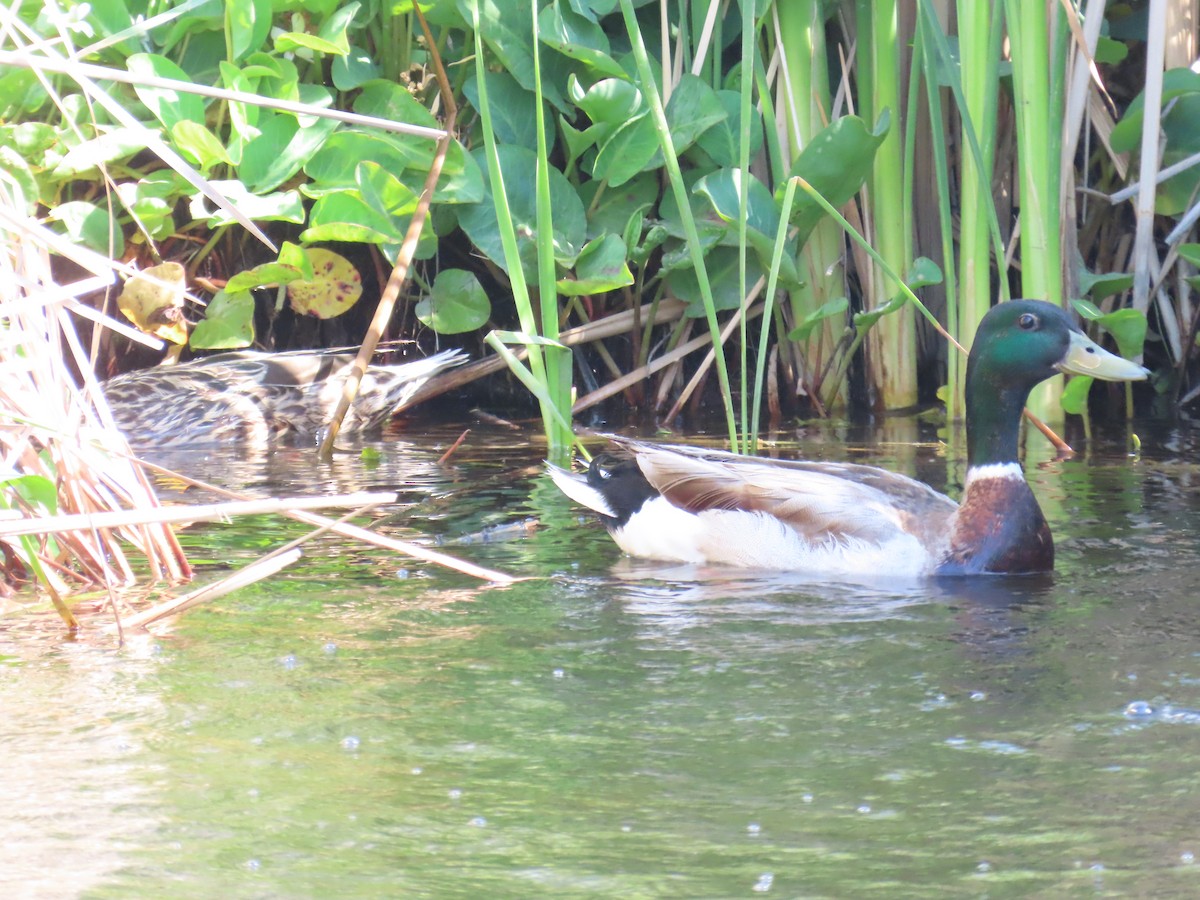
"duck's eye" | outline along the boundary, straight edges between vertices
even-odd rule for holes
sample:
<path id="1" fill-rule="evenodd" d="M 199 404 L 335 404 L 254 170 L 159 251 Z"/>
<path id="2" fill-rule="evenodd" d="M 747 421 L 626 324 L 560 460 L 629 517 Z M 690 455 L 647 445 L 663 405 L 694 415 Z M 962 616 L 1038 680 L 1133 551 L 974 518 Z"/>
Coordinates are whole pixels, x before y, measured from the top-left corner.
<path id="1" fill-rule="evenodd" d="M 1038 327 L 1039 321 L 1038 317 L 1032 313 L 1025 313 L 1020 316 L 1017 321 L 1017 325 L 1023 330 L 1030 331 Z"/>

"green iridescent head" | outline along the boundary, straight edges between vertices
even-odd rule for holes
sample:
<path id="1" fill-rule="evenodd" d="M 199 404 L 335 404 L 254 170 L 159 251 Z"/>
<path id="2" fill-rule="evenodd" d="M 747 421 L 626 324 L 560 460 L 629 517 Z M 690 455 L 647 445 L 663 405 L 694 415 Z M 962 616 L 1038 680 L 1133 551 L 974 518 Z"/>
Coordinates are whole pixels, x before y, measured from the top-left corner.
<path id="1" fill-rule="evenodd" d="M 1106 380 L 1141 380 L 1148 376 L 1147 370 L 1100 347 L 1079 329 L 1066 311 L 1055 305 L 1039 300 L 1012 300 L 993 307 L 981 321 L 968 360 L 966 390 L 969 460 L 974 464 L 1015 461 L 1020 413 L 1033 386 L 1057 373 L 1080 374 Z"/>

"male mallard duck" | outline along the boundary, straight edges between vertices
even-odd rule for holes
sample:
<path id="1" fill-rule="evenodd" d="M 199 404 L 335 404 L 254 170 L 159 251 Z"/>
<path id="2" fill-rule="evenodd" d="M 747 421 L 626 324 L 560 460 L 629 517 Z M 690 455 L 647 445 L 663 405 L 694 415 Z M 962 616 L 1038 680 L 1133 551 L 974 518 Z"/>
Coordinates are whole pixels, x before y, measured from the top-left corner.
<path id="1" fill-rule="evenodd" d="M 1149 374 L 1143 367 L 1109 353 L 1087 338 L 1061 308 L 1042 301 L 1014 300 L 997 305 L 982 319 L 968 361 L 966 386 L 967 472 L 961 505 L 916 480 L 873 467 L 852 464 L 764 460 L 687 447 L 670 447 L 612 437 L 619 452 L 597 456 L 583 476 L 550 465 L 550 475 L 567 496 L 599 513 L 618 546 L 633 556 L 671 561 L 806 571 L 816 574 L 945 575 L 1046 572 L 1053 569 L 1054 549 L 1049 528 L 1017 460 L 1021 412 L 1032 387 L 1060 371 L 1111 380 L 1141 380 Z"/>
<path id="2" fill-rule="evenodd" d="M 242 351 L 218 354 L 177 365 L 152 368 L 115 376 L 101 384 L 116 423 L 133 446 L 178 446 L 220 443 L 266 444 L 274 438 L 289 434 L 315 434 L 325 427 L 340 398 L 344 377 L 355 357 L 354 350 L 303 350 L 279 353 Z M 342 424 L 340 433 L 351 434 L 377 429 L 409 402 L 418 389 L 437 373 L 466 361 L 466 355 L 452 349 L 424 359 L 393 365 L 370 365 Z"/>

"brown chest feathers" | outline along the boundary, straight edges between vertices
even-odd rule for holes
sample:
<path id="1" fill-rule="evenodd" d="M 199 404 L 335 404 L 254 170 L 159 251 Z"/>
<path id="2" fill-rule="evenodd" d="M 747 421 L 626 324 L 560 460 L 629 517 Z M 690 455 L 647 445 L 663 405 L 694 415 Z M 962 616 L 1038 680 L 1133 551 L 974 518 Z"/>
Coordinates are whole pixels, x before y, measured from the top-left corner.
<path id="1" fill-rule="evenodd" d="M 989 573 L 1023 574 L 1051 571 L 1054 565 L 1053 539 L 1046 521 L 1028 484 L 1020 477 L 989 477 L 969 480 L 961 505 L 952 522 L 949 549 L 936 572 L 946 575 Z"/>

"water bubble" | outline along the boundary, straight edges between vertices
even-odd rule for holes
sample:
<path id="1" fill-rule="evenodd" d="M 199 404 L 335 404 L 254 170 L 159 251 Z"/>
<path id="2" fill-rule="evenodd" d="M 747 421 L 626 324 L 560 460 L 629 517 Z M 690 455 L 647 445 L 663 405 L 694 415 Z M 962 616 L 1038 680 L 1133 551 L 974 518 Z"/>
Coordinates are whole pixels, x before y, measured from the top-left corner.
<path id="1" fill-rule="evenodd" d="M 181 721 L 181 727 L 185 729 L 190 729 L 193 725 L 192 719 L 186 718 Z"/>
<path id="2" fill-rule="evenodd" d="M 1124 715 L 1128 718 L 1144 718 L 1153 716 L 1154 712 L 1154 708 L 1148 702 L 1139 700 L 1129 703 L 1124 710 Z"/>
<path id="3" fill-rule="evenodd" d="M 552 672 L 553 677 L 557 678 L 561 678 L 565 677 L 565 673 L 564 669 L 560 668 L 555 668 Z"/>
<path id="4" fill-rule="evenodd" d="M 1128 673 L 1126 677 L 1128 681 L 1135 681 L 1138 679 L 1138 675 L 1135 673 Z"/>
<path id="5" fill-rule="evenodd" d="M 813 794 L 809 793 L 805 793 L 801 795 L 801 801 L 804 803 L 812 803 L 814 798 Z"/>
<path id="6" fill-rule="evenodd" d="M 408 577 L 408 569 L 396 569 L 396 577 L 402 581 Z"/>
<path id="7" fill-rule="evenodd" d="M 856 808 L 856 812 L 863 814 L 869 814 L 871 811 L 871 806 L 867 804 L 861 804 Z"/>
<path id="8" fill-rule="evenodd" d="M 1192 864 L 1195 860 L 1193 852 L 1189 851 L 1185 851 L 1180 854 L 1180 861 L 1185 864 Z"/>
<path id="9" fill-rule="evenodd" d="M 620 830 L 624 833 L 631 833 L 633 829 L 631 825 L 625 824 L 620 826 Z"/>
<path id="10" fill-rule="evenodd" d="M 280 658 L 279 662 L 282 667 L 287 670 L 292 670 L 296 668 L 298 664 L 298 661 L 295 654 L 288 654 Z"/>
<path id="11" fill-rule="evenodd" d="M 423 768 L 419 766 L 411 768 L 411 774 L 415 775 L 419 775 L 423 773 Z"/>
<path id="12" fill-rule="evenodd" d="M 772 873 L 769 872 L 761 874 L 752 888 L 754 892 L 762 893 L 769 892 L 772 886 L 774 877 Z"/>
<path id="13" fill-rule="evenodd" d="M 448 797 L 453 800 L 457 800 L 461 798 L 462 794 L 462 790 L 455 788 L 448 791 Z"/>
<path id="14" fill-rule="evenodd" d="M 487 823 L 486 817 L 480 816 L 476 816 L 469 820 L 469 825 L 476 827 L 485 827 Z"/>
<path id="15" fill-rule="evenodd" d="M 247 795 L 252 798 L 258 798 L 260 794 L 259 790 L 255 788 L 252 788 L 247 790 Z"/>
<path id="16" fill-rule="evenodd" d="M 355 736 L 347 736 L 342 739 L 340 743 L 343 749 L 350 751 L 357 751 L 359 748 L 361 743 L 359 738 Z"/>
<path id="17" fill-rule="evenodd" d="M 261 862 L 257 859 L 249 859 L 244 864 L 244 868 L 250 871 L 259 871 L 261 867 Z"/>
<path id="18" fill-rule="evenodd" d="M 758 836 L 761 832 L 761 827 L 758 823 L 752 822 L 747 825 L 747 833 L 751 835 Z"/>
<path id="19" fill-rule="evenodd" d="M 324 644 L 323 647 L 323 652 L 328 655 L 335 655 L 338 649 L 337 644 L 331 641 Z"/>
<path id="20" fill-rule="evenodd" d="M 255 746 L 261 746 L 264 742 L 264 738 L 260 736 L 257 736 L 250 739 L 250 743 Z"/>
<path id="21" fill-rule="evenodd" d="M 988 873 L 993 869 L 989 861 L 980 861 L 976 867 L 976 871 L 980 873 Z"/>
<path id="22" fill-rule="evenodd" d="M 980 702 L 987 699 L 987 692 L 978 690 L 970 692 L 969 699 L 976 702 Z"/>

